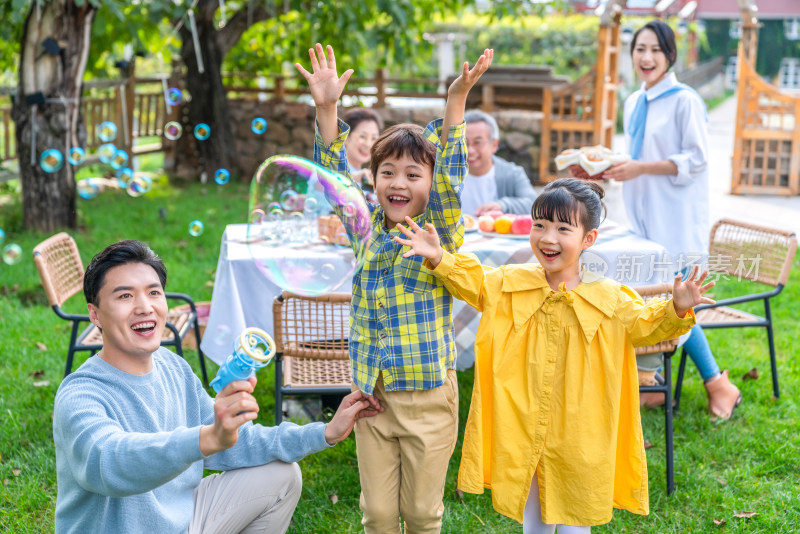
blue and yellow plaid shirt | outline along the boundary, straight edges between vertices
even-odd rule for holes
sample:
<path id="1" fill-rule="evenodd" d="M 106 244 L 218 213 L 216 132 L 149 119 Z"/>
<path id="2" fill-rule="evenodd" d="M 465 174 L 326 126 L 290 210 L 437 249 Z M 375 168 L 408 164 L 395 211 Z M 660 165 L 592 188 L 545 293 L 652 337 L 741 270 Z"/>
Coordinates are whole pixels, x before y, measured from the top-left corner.
<path id="1" fill-rule="evenodd" d="M 444 383 L 447 370 L 455 368 L 456 355 L 452 317 L 452 298 L 442 283 L 423 267 L 423 258 L 417 255 L 405 259 L 402 255 L 404 247 L 392 239 L 401 234 L 396 228 L 386 229 L 384 222 L 384 211 L 380 205 L 370 203 L 373 232 L 363 266 L 354 274 L 351 305 L 349 351 L 354 381 L 360 390 L 371 395 L 380 371 L 387 391 L 407 391 L 432 389 Z M 413 219 L 420 225 L 429 222 L 435 226 L 444 249 L 453 254 L 463 243 L 464 228 L 461 216 L 461 194 L 467 170 L 467 156 L 464 123 L 450 128 L 445 150 L 441 145 L 442 118 L 427 125 L 424 135 L 438 147 L 429 202 L 424 212 Z M 339 135 L 327 148 L 316 130 L 314 161 L 322 166 L 350 177 L 344 144 L 350 127 L 339 119 Z"/>

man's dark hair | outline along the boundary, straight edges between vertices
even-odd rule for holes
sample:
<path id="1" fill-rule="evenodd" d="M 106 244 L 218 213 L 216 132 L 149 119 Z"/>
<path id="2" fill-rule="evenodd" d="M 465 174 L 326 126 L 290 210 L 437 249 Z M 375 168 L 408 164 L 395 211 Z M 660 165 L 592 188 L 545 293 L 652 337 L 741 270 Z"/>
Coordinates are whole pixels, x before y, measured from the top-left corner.
<path id="1" fill-rule="evenodd" d="M 99 305 L 99 292 L 105 281 L 105 275 L 111 268 L 131 263 L 141 263 L 151 266 L 156 272 L 163 288 L 166 288 L 167 272 L 163 262 L 145 243 L 135 240 L 124 240 L 111 244 L 93 258 L 86 269 L 83 282 L 83 290 L 87 303 Z"/>

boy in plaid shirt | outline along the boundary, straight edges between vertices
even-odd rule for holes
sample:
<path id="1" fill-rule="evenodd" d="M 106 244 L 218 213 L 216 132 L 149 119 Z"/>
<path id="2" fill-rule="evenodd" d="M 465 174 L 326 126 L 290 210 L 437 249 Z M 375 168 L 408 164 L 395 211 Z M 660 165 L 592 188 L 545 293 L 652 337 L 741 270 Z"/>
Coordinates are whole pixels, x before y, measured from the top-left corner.
<path id="1" fill-rule="evenodd" d="M 408 215 L 418 224 L 433 223 L 446 250 L 456 252 L 462 243 L 464 234 L 460 198 L 464 177 L 467 173 L 464 113 L 467 93 L 491 64 L 494 51 L 487 49 L 471 70 L 465 62 L 460 76 L 449 87 L 444 119 L 433 120 L 425 129 L 413 124 L 400 124 L 387 129 L 372 147 L 370 164 L 379 204 L 370 204 L 373 231 L 364 265 L 354 275 L 350 325 L 349 349 L 354 383 L 353 387 L 378 400 L 386 410 L 377 416 L 357 422 L 355 429 L 361 486 L 362 523 L 367 533 L 400 532 L 401 517 L 408 532 L 440 532 L 444 506 L 442 501 L 446 471 L 456 441 L 458 404 L 451 297 L 440 282 L 423 268 L 419 257 L 402 258 L 402 247 L 393 238 L 401 235 L 396 227 Z M 349 177 L 344 143 L 350 128 L 337 117 L 337 103 L 353 70 L 337 75 L 333 48 L 319 45 L 310 50 L 312 73 L 295 64 L 307 81 L 318 112 L 314 162 Z"/>

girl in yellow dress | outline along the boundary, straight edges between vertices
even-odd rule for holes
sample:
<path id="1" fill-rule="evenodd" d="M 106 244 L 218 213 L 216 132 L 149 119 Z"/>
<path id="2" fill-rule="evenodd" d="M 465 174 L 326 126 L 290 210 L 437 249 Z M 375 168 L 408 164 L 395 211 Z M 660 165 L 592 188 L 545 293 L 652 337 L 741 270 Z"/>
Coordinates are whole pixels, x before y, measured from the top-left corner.
<path id="1" fill-rule="evenodd" d="M 494 268 L 481 265 L 474 255 L 444 252 L 432 225 L 421 228 L 409 219 L 398 242 L 411 248 L 404 256 L 419 255 L 455 298 L 462 299 L 483 313 L 475 340 L 475 380 L 465 434 L 458 480 L 460 490 L 477 494 L 490 487 L 495 510 L 522 523 L 524 533 L 552 533 L 557 525 L 561 534 L 590 532 L 590 527 L 611 521 L 613 508 L 622 508 L 641 515 L 649 512 L 646 462 L 640 418 L 635 348 L 680 336 L 695 324 L 693 306 L 714 302 L 703 296 L 714 283 L 703 284 L 707 275 L 695 268 L 685 282 L 675 277 L 672 300 L 654 299 L 645 304 L 633 289 L 581 269 L 580 254 L 595 243 L 604 211 L 603 190 L 599 185 L 568 178 L 551 182 L 533 204 L 530 243 L 539 264 L 515 264 Z"/>

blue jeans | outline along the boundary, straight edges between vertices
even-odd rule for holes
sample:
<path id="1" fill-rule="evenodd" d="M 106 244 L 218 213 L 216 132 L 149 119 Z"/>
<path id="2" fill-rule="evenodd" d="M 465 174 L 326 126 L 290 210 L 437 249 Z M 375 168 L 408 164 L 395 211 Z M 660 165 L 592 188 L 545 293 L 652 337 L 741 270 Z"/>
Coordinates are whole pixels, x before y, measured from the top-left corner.
<path id="1" fill-rule="evenodd" d="M 692 360 L 700 373 L 701 377 L 706 380 L 720 374 L 720 369 L 712 353 L 703 329 L 700 325 L 695 325 L 692 329 L 688 339 L 684 344 L 683 348 Z"/>
<path id="2" fill-rule="evenodd" d="M 712 353 L 703 329 L 700 325 L 695 325 L 692 329 L 688 339 L 684 344 L 683 348 L 692 360 L 700 373 L 703 380 L 707 380 L 720 374 L 720 369 Z M 691 268 L 688 266 L 681 270 L 684 280 L 687 278 Z"/>

